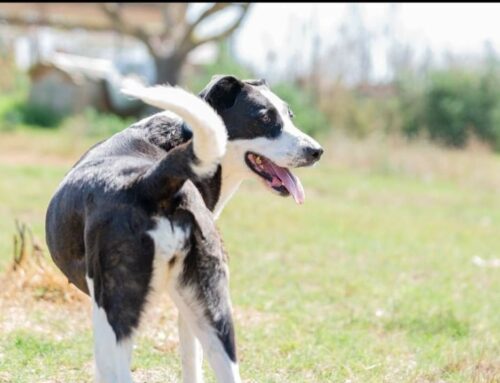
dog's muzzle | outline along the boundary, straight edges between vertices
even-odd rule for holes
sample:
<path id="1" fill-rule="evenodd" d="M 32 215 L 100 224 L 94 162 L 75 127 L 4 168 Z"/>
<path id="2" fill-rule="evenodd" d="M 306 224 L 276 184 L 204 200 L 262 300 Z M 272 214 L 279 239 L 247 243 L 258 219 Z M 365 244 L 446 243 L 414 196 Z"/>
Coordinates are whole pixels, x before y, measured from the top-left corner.
<path id="1" fill-rule="evenodd" d="M 300 158 L 300 164 L 296 167 L 305 167 L 310 166 L 319 161 L 324 152 L 323 148 L 319 146 L 307 146 L 302 149 L 302 154 Z"/>
<path id="2" fill-rule="evenodd" d="M 323 148 L 319 147 L 308 147 L 304 148 L 304 155 L 307 161 L 313 163 L 318 161 L 321 157 L 324 151 Z"/>

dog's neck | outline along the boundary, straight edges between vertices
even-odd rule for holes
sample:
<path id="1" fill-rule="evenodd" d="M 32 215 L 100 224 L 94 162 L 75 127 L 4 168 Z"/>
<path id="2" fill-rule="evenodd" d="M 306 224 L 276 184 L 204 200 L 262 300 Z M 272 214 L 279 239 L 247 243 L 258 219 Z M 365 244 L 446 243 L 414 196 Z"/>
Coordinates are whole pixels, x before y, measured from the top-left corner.
<path id="1" fill-rule="evenodd" d="M 221 162 L 221 168 L 222 170 L 220 192 L 219 197 L 213 211 L 215 220 L 217 219 L 227 203 L 238 189 L 242 181 L 248 178 L 248 171 L 241 158 L 242 155 L 236 146 L 229 143 L 224 157 Z"/>

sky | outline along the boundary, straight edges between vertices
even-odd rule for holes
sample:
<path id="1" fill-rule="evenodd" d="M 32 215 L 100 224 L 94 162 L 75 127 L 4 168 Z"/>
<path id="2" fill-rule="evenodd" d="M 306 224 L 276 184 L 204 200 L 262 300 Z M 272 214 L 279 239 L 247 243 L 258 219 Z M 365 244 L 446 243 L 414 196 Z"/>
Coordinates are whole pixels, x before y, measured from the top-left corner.
<path id="1" fill-rule="evenodd" d="M 319 33 L 321 40 L 321 47 L 325 48 L 332 45 L 338 37 L 338 29 L 342 22 L 347 20 L 349 5 L 340 3 L 265 3 L 258 3 L 253 5 L 243 25 L 236 33 L 233 39 L 235 53 L 239 59 L 256 70 L 257 74 L 279 74 L 292 56 L 297 61 L 296 65 L 307 67 L 313 39 L 302 34 L 302 24 L 309 21 Z M 489 40 L 498 53 L 500 46 L 500 4 L 469 4 L 455 3 L 421 4 L 405 3 L 396 5 L 396 15 L 392 14 L 397 40 L 411 42 L 417 52 L 423 53 L 427 46 L 431 48 L 433 55 L 438 59 L 447 51 L 457 54 L 470 55 L 483 54 L 485 41 Z M 382 3 L 359 5 L 363 20 L 368 29 L 375 32 L 372 48 L 372 56 L 374 77 L 381 79 L 388 76 L 384 40 L 378 37 L 382 34 L 390 13 L 391 5 Z M 272 66 L 267 59 L 269 51 L 276 51 L 276 58 Z"/>

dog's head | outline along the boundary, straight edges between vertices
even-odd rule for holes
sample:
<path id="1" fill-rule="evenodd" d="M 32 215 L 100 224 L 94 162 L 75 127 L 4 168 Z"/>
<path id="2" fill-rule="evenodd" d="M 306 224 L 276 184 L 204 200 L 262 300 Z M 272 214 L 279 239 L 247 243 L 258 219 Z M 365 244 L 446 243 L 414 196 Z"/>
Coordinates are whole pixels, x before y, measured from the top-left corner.
<path id="1" fill-rule="evenodd" d="M 226 126 L 228 133 L 228 153 L 231 157 L 231 166 L 258 178 L 263 181 L 266 186 L 283 196 L 292 195 L 297 203 L 302 203 L 304 199 L 304 191 L 300 180 L 290 172 L 289 168 L 293 168 L 312 165 L 318 161 L 323 153 L 323 149 L 314 139 L 300 131 L 293 123 L 293 114 L 288 105 L 271 91 L 265 80 L 240 80 L 233 76 L 215 76 L 200 94 L 221 116 Z"/>

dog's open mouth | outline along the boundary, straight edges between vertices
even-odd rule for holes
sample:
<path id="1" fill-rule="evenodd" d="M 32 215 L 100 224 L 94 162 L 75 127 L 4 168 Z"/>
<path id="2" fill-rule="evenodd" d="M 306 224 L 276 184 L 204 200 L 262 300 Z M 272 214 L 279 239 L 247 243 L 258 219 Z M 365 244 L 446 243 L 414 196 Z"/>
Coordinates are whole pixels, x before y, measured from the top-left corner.
<path id="1" fill-rule="evenodd" d="M 304 189 L 299 178 L 294 175 L 286 168 L 280 167 L 270 160 L 263 156 L 252 152 L 247 152 L 245 156 L 245 160 L 250 169 L 262 178 L 267 186 L 273 189 L 283 196 L 287 196 L 291 194 L 296 202 L 299 204 L 303 203 L 305 199 L 305 194 Z"/>

